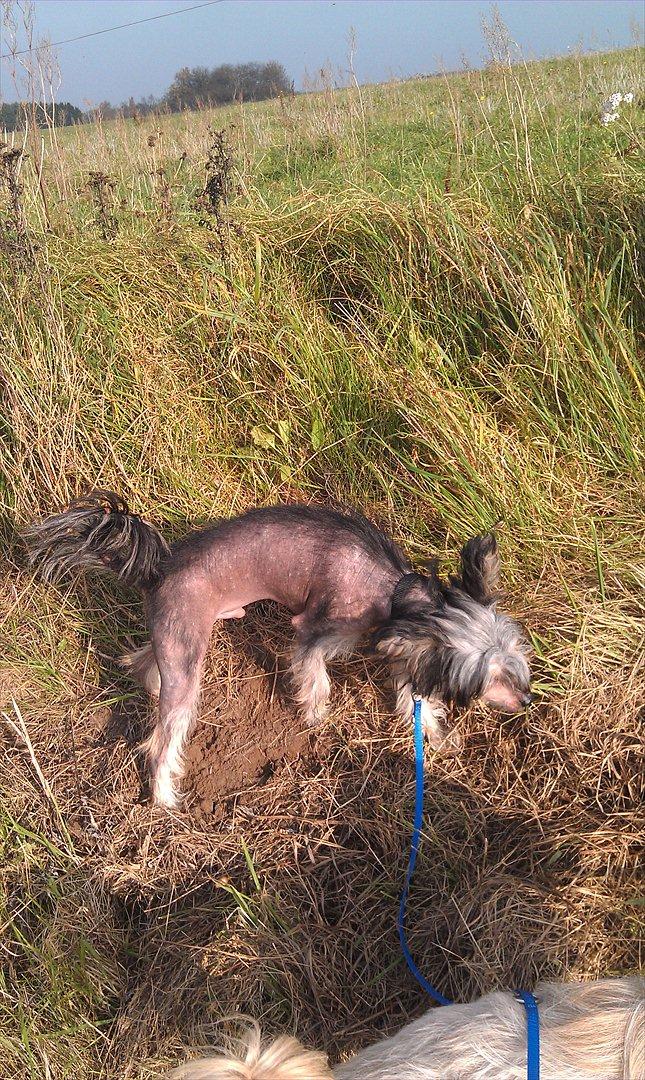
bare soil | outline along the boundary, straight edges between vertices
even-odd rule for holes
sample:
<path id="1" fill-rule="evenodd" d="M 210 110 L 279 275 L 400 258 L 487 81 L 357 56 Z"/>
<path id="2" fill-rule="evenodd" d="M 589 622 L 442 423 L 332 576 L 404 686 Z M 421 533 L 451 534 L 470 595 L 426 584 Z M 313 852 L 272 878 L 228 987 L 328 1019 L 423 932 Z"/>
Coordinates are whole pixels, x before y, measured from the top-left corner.
<path id="1" fill-rule="evenodd" d="M 267 676 L 257 676 L 243 684 L 233 700 L 215 686 L 204 693 L 200 723 L 191 740 L 187 756 L 188 771 L 183 785 L 193 804 L 193 812 L 218 820 L 224 812 L 223 800 L 235 794 L 243 803 L 245 795 L 264 786 L 288 764 L 293 765 L 303 761 L 311 765 L 324 759 L 330 742 L 319 732 L 306 727 L 292 706 L 277 695 Z"/>

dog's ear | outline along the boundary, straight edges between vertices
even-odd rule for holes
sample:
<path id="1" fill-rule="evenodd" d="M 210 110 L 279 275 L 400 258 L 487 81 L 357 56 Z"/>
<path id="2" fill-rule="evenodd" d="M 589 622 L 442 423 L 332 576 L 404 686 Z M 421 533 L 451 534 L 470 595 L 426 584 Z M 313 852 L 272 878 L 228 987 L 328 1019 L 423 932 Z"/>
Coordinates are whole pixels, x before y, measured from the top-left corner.
<path id="1" fill-rule="evenodd" d="M 461 552 L 461 570 L 460 581 L 462 589 L 480 603 L 489 603 L 494 599 L 499 579 L 500 562 L 496 539 L 494 533 L 488 533 L 473 538 L 466 543 Z"/>

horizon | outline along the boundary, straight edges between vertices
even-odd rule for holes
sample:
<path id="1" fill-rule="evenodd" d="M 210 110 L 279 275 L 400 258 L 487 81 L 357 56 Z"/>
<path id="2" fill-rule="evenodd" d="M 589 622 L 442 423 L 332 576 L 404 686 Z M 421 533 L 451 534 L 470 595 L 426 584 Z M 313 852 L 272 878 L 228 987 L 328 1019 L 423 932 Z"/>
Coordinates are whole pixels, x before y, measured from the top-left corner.
<path id="1" fill-rule="evenodd" d="M 54 98 L 86 110 L 108 100 L 115 107 L 133 98 L 139 101 L 151 96 L 160 101 L 180 68 L 277 60 L 300 92 L 308 90 L 324 70 L 339 85 L 349 82 L 351 65 L 361 86 L 482 66 L 490 56 L 483 21 L 493 19 L 495 6 L 471 0 L 211 0 L 207 5 L 167 0 L 35 0 L 35 42 L 47 37 L 58 45 L 53 49 L 61 74 Z M 609 52 L 643 43 L 642 8 L 638 0 L 618 0 L 610 6 L 595 0 L 504 0 L 496 6 L 521 59 L 529 61 L 566 56 L 568 52 Z M 7 103 L 25 99 L 11 71 L 20 67 L 10 55 L 10 29 L 3 15 L 0 67 L 0 99 Z M 16 48 L 25 48 L 24 30 L 16 34 Z M 352 33 L 355 41 L 353 65 L 348 61 Z M 242 50 L 237 43 L 241 36 L 247 43 Z M 88 34 L 80 41 L 65 40 Z"/>

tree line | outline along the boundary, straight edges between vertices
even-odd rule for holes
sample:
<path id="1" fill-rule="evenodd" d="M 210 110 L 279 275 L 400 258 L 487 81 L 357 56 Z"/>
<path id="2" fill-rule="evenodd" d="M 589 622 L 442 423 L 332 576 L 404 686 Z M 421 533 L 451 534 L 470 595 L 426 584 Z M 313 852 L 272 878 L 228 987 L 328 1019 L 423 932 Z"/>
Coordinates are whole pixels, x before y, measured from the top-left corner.
<path id="1" fill-rule="evenodd" d="M 176 75 L 165 97 L 166 102 L 171 111 L 179 111 L 223 104 L 236 100 L 243 101 L 258 101 L 293 92 L 293 84 L 288 78 L 284 67 L 278 62 L 272 61 L 265 63 L 247 63 L 236 65 L 226 64 L 210 69 L 204 67 L 182 68 Z"/>
<path id="2" fill-rule="evenodd" d="M 10 131 L 24 127 L 26 122 L 35 116 L 37 125 L 43 127 L 53 124 L 63 126 L 103 118 L 143 116 L 153 112 L 177 112 L 221 105 L 236 101 L 256 101 L 293 93 L 294 87 L 283 66 L 274 60 L 264 63 L 251 62 L 236 65 L 224 64 L 210 69 L 206 67 L 184 68 L 177 72 L 166 94 L 159 98 L 149 96 L 138 101 L 132 98 L 116 106 L 107 101 L 85 112 L 65 101 L 55 106 L 15 102 L 0 105 L 0 126 Z"/>
<path id="3" fill-rule="evenodd" d="M 38 103 L 13 102 L 0 104 L 0 127 L 8 131 L 18 130 L 23 128 L 34 119 L 38 127 L 43 127 L 55 125 L 62 126 L 84 122 L 88 116 L 79 108 L 68 102 L 60 102 L 55 105 Z"/>

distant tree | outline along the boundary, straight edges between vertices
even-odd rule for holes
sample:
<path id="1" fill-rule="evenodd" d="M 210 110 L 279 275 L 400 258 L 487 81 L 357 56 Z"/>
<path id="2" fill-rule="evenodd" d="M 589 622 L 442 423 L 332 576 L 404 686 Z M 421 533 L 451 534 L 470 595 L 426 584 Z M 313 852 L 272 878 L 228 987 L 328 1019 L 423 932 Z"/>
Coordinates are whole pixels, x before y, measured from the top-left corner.
<path id="1" fill-rule="evenodd" d="M 94 120 L 100 119 L 104 120 L 108 120 L 112 119 L 116 116 L 117 110 L 113 107 L 109 101 L 104 101 L 90 111 L 90 117 Z"/>
<path id="2" fill-rule="evenodd" d="M 204 104 L 216 105 L 224 104 L 234 100 L 236 89 L 236 74 L 237 68 L 232 65 L 220 65 L 209 72 L 207 87 L 207 98 Z"/>
<path id="3" fill-rule="evenodd" d="M 117 106 L 113 106 L 109 101 L 104 101 L 89 111 L 86 117 L 92 120 L 110 120 L 117 117 L 132 118 L 138 118 L 159 111 L 165 106 L 151 94 L 137 102 L 132 96 L 126 101 Z"/>
<path id="4" fill-rule="evenodd" d="M 15 102 L 13 103 L 4 103 L 0 105 L 0 125 L 8 131 L 14 131 L 19 125 L 18 119 L 20 114 L 21 107 L 20 103 Z"/>
<path id="5" fill-rule="evenodd" d="M 178 71 L 165 97 L 165 103 L 172 112 L 228 103 L 234 100 L 256 101 L 292 92 L 293 86 L 283 66 L 275 61 L 266 63 L 251 62 L 237 65 L 220 65 L 210 70 L 204 67 L 183 68 Z"/>
<path id="6" fill-rule="evenodd" d="M 283 65 L 275 61 L 271 61 L 263 65 L 262 79 L 263 97 L 274 97 L 282 95 L 291 95 L 295 93 L 293 80 L 289 79 Z"/>
<path id="7" fill-rule="evenodd" d="M 49 122 L 53 122 L 58 125 L 67 126 L 79 123 L 84 123 L 87 118 L 84 111 L 68 102 L 62 102 L 52 106 L 48 105 L 45 107 L 41 105 L 37 105 L 37 114 L 39 125 L 44 126 Z"/>
<path id="8" fill-rule="evenodd" d="M 165 99 L 171 111 L 182 111 L 186 109 L 193 109 L 208 102 L 208 93 L 210 73 L 206 67 L 199 67 L 192 69 L 184 67 L 176 75 L 166 95 Z"/>

